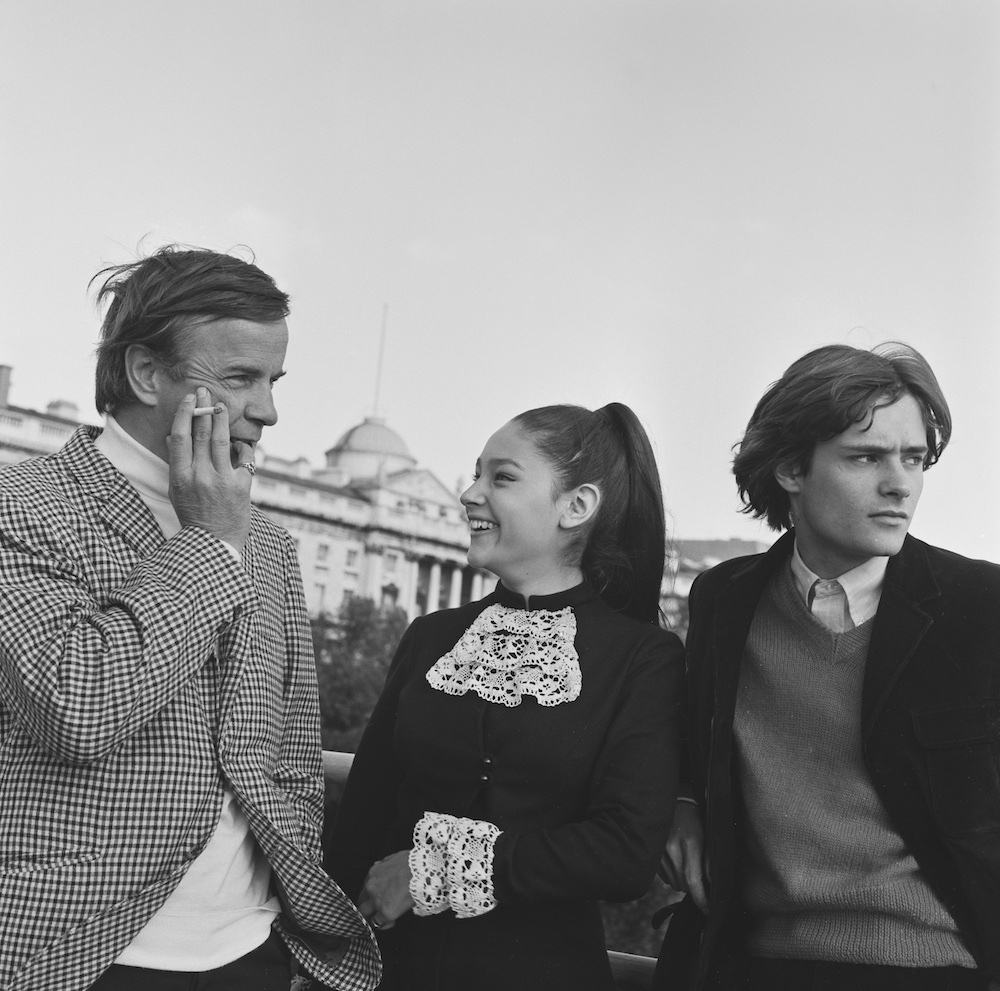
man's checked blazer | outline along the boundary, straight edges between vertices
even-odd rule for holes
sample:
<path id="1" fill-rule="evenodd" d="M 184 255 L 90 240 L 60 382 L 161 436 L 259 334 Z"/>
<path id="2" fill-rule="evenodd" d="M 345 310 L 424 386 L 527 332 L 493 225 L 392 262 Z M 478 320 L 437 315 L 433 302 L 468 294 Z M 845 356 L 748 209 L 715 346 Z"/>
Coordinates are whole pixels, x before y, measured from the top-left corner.
<path id="1" fill-rule="evenodd" d="M 358 913 L 320 866 L 322 795 L 317 693 L 311 641 L 294 547 L 287 533 L 255 510 L 241 566 L 218 539 L 189 526 L 167 541 L 136 491 L 93 446 L 96 428 L 81 428 L 60 452 L 0 470 L 0 989 L 85 989 L 106 969 L 166 898 L 215 830 L 226 785 L 235 795 L 271 868 L 283 910 L 277 924 L 292 951 L 314 975 L 335 988 L 369 989 L 378 983 L 379 965 L 374 940 Z"/>

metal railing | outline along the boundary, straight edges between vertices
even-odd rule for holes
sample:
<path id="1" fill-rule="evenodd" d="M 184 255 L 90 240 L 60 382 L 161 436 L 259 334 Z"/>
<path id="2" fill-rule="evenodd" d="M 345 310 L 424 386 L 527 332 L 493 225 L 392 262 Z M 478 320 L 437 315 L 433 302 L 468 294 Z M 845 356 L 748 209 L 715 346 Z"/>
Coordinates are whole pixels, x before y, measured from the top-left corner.
<path id="1" fill-rule="evenodd" d="M 656 961 L 649 957 L 609 950 L 608 955 L 617 991 L 650 991 Z M 323 768 L 325 785 L 328 795 L 338 797 L 342 794 L 353 760 L 353 754 L 333 751 L 323 751 Z"/>

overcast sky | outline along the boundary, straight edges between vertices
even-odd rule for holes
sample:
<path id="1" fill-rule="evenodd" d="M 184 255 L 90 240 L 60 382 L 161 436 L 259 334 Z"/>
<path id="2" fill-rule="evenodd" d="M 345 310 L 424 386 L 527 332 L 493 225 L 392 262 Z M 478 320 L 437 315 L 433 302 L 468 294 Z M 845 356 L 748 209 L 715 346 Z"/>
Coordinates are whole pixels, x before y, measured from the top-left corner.
<path id="1" fill-rule="evenodd" d="M 287 377 L 276 387 L 281 422 L 264 435 L 265 451 L 315 463 L 346 429 L 372 413 L 382 307 L 389 310 L 380 410 L 421 463 L 449 486 L 468 476 L 486 438 L 516 412 L 551 402 L 627 402 L 647 424 L 657 451 L 677 537 L 764 537 L 766 531 L 740 516 L 729 454 L 762 391 L 799 355 L 821 343 L 908 340 L 929 358 L 953 407 L 955 440 L 928 478 L 913 533 L 966 554 L 1000 560 L 1000 457 L 992 450 L 1000 433 L 1000 4 L 992 0 L 474 0 L 172 0 L 0 0 L 0 362 L 14 366 L 12 403 L 41 409 L 53 398 L 73 399 L 92 420 L 92 353 L 99 323 L 86 283 L 98 269 L 174 240 L 223 250 L 244 244 L 293 297 Z"/>

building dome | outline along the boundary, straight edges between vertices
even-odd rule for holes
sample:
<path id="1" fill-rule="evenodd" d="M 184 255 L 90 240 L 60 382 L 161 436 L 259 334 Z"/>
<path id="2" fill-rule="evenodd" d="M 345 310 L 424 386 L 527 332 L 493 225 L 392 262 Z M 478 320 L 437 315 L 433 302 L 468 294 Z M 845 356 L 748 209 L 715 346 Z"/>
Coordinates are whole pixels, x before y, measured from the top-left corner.
<path id="1" fill-rule="evenodd" d="M 347 431 L 325 454 L 327 469 L 338 469 L 351 480 L 379 477 L 416 466 L 416 460 L 411 454 L 402 438 L 393 430 L 387 426 L 382 418 L 372 416 Z"/>

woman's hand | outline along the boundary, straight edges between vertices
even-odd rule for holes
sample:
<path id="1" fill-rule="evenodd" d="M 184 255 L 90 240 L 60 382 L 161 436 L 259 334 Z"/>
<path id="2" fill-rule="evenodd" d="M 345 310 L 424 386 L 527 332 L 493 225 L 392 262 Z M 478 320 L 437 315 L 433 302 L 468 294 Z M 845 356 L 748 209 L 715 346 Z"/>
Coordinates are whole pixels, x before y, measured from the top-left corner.
<path id="1" fill-rule="evenodd" d="M 361 913 L 375 929 L 391 929 L 397 919 L 412 909 L 415 903 L 409 889 L 411 874 L 408 862 L 409 850 L 401 850 L 375 863 L 369 871 L 361 891 L 358 906 Z"/>

